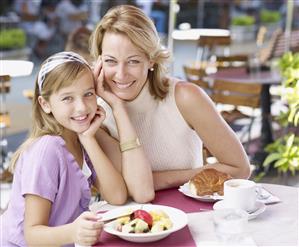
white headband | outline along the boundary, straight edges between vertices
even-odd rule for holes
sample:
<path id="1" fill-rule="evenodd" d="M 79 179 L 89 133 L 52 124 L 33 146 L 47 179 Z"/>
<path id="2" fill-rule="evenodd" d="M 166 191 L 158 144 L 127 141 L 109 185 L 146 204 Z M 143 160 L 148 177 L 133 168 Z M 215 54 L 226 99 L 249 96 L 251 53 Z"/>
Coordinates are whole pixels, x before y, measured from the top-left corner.
<path id="1" fill-rule="evenodd" d="M 57 53 L 48 58 L 47 59 L 42 65 L 38 75 L 38 81 L 37 81 L 39 88 L 40 93 L 41 91 L 46 74 L 48 73 L 58 66 L 64 63 L 69 62 L 76 61 L 86 65 L 89 67 L 90 67 L 88 63 L 83 57 L 76 53 L 72 52 L 59 52 L 61 53 Z"/>

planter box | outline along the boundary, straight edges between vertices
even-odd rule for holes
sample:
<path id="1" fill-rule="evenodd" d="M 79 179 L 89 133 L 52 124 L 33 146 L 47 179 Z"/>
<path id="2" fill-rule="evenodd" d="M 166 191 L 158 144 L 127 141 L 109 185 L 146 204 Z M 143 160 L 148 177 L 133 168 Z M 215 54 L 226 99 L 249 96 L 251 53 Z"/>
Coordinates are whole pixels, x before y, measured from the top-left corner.
<path id="1" fill-rule="evenodd" d="M 232 25 L 230 28 L 231 36 L 233 40 L 238 42 L 251 41 L 255 40 L 256 36 L 256 29 L 255 25 L 246 26 L 242 26 Z"/>
<path id="2" fill-rule="evenodd" d="M 27 47 L 25 48 L 20 49 L 4 50 L 0 50 L 0 58 L 4 60 L 28 60 L 31 53 L 31 49 Z"/>

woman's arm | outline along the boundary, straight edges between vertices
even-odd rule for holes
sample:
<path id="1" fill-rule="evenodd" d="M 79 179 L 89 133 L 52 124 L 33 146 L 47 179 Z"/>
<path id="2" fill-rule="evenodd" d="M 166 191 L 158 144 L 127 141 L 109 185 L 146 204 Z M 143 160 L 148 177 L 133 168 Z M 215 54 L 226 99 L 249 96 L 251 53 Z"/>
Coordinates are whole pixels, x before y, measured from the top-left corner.
<path id="1" fill-rule="evenodd" d="M 150 162 L 146 157 L 142 147 L 142 142 L 139 147 L 122 152 L 121 153 L 119 143 L 111 137 L 107 137 L 103 130 L 99 130 L 97 134 L 97 140 L 104 151 L 114 163 L 122 173 L 130 196 L 132 197 L 134 201 L 141 203 L 145 203 L 153 200 L 155 195 L 154 191 L 153 180 Z M 123 143 L 134 140 L 138 137 L 128 115 L 122 100 L 107 90 L 103 86 L 104 75 L 101 66 L 100 57 L 94 71 L 95 78 L 97 78 L 97 94 L 105 100 L 109 104 L 112 109 L 118 131 L 120 143 Z"/>
<path id="2" fill-rule="evenodd" d="M 175 90 L 175 97 L 178 108 L 186 122 L 195 130 L 207 148 L 215 157 L 219 163 L 206 165 L 201 168 L 185 170 L 177 170 L 154 172 L 154 176 L 155 190 L 172 187 L 176 187 L 186 182 L 202 169 L 210 168 L 214 168 L 218 170 L 229 174 L 233 177 L 240 178 L 248 178 L 250 174 L 249 162 L 246 154 L 240 142 L 235 134 L 219 114 L 213 103 L 206 93 L 196 85 L 189 83 L 177 83 Z"/>
<path id="3" fill-rule="evenodd" d="M 126 182 L 129 192 L 133 199 L 137 202 L 141 203 L 145 203 L 153 200 L 155 195 L 154 190 L 152 172 L 150 163 L 145 154 L 141 143 L 141 146 L 137 147 L 137 148 L 121 152 L 122 166 L 122 173 Z M 136 140 L 137 136 L 135 129 L 131 123 L 127 113 L 123 105 L 119 105 L 113 109 L 113 112 L 117 126 L 119 135 L 120 143 L 124 143 L 132 140 Z"/>
<path id="4" fill-rule="evenodd" d="M 95 184 L 96 188 L 99 190 L 103 198 L 108 202 L 112 204 L 124 204 L 127 199 L 127 191 L 125 183 L 123 178 L 120 173 L 113 165 L 112 161 L 108 157 L 103 151 L 96 140 L 95 135 L 105 117 L 105 111 L 99 106 L 97 112 L 88 130 L 78 135 L 81 143 L 84 147 L 87 152 L 95 170 L 97 177 Z"/>
<path id="5" fill-rule="evenodd" d="M 192 177 L 202 169 L 203 168 L 197 168 L 195 169 L 189 169 L 177 170 L 159 171 L 153 172 L 154 186 L 156 191 L 159 190 L 178 187 L 183 184 L 190 180 L 191 176 Z"/>
<path id="6" fill-rule="evenodd" d="M 120 172 L 121 171 L 127 186 L 128 191 L 133 200 L 140 203 L 145 203 L 154 199 L 154 190 L 152 173 L 150 164 L 144 153 L 142 146 L 123 152 L 121 152 L 119 142 L 108 134 L 105 130 L 99 129 L 96 136 L 98 142 L 103 150 L 114 164 Z M 125 109 L 122 105 L 118 107 L 115 107 L 113 111 L 117 125 L 120 141 L 134 140 L 138 137 L 130 121 Z"/>
<path id="7" fill-rule="evenodd" d="M 30 194 L 25 194 L 25 212 L 24 229 L 25 239 L 28 246 L 59 246 L 72 243 L 76 243 L 88 246 L 94 244 L 98 241 L 102 228 L 102 223 L 97 221 L 96 215 L 90 212 L 85 212 L 82 214 L 72 223 L 67 224 L 55 227 L 49 227 L 48 223 L 51 211 L 51 201 L 38 196 Z"/>

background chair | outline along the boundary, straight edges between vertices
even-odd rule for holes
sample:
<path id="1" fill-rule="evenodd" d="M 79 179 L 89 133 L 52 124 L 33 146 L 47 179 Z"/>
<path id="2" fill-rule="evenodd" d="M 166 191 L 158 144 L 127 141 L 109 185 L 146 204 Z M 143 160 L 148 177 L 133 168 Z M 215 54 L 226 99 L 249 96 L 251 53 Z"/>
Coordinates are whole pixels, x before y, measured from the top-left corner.
<path id="1" fill-rule="evenodd" d="M 275 52 L 274 52 L 278 43 L 278 40 L 281 34 L 282 34 L 282 30 L 280 29 L 276 29 L 278 30 L 274 31 L 268 43 L 265 47 L 261 48 L 258 55 L 261 65 L 265 65 L 270 62 L 270 61 L 274 56 Z"/>
<path id="2" fill-rule="evenodd" d="M 289 37 L 286 37 L 286 34 L 282 32 L 279 33 L 275 43 L 274 46 L 271 56 L 272 58 L 276 58 L 280 57 L 286 52 L 288 43 L 289 43 L 289 51 L 294 52 L 298 52 L 299 50 L 299 29 L 297 30 L 292 30 Z"/>
<path id="3" fill-rule="evenodd" d="M 22 92 L 24 97 L 30 100 L 31 102 L 32 100 L 34 95 L 34 91 L 31 89 L 24 89 L 26 90 L 22 90 L 24 91 Z"/>
<path id="4" fill-rule="evenodd" d="M 220 70 L 232 68 L 244 68 L 249 69 L 250 55 L 246 54 L 234 54 L 236 55 L 222 56 L 217 56 L 217 61 L 216 59 L 217 66 L 217 70 L 219 71 Z M 224 111 L 223 110 L 222 115 L 227 122 L 230 123 L 243 118 L 249 118 L 251 117 L 246 114 L 245 114 L 238 109 L 238 106 L 235 106 L 232 110 L 228 111 Z M 265 38 L 267 31 L 267 29 L 263 26 L 261 26 L 258 31 L 257 35 L 256 40 L 257 53 L 260 53 L 260 49 L 264 44 Z M 257 61 L 259 66 L 260 62 L 257 54 Z M 260 69 L 260 66 L 259 68 L 256 69 Z"/>
<path id="5" fill-rule="evenodd" d="M 211 96 L 212 100 L 217 104 L 221 104 L 230 105 L 237 107 L 239 106 L 243 106 L 251 108 L 252 113 L 250 116 L 244 114 L 245 116 L 250 118 L 250 123 L 245 127 L 244 131 L 240 137 L 242 142 L 247 133 L 248 137 L 246 141 L 247 147 L 251 140 L 251 130 L 255 117 L 253 110 L 260 107 L 260 96 L 262 88 L 261 84 L 249 84 L 219 80 L 215 80 L 213 84 L 212 91 L 213 92 Z M 219 113 L 223 116 L 227 123 L 231 125 L 236 119 L 228 117 L 222 112 Z"/>
<path id="6" fill-rule="evenodd" d="M 217 56 L 217 61 L 216 59 L 217 67 L 217 71 L 232 68 L 247 68 L 248 66 L 248 55 L 246 54 L 235 54 L 237 55 L 221 56 Z M 240 119 L 248 117 L 247 115 L 241 112 L 238 108 L 238 106 L 235 106 L 232 110 L 228 111 L 224 111 L 223 110 L 222 115 L 227 122 L 232 122 L 238 119 Z"/>
<path id="7" fill-rule="evenodd" d="M 220 70 L 228 68 L 247 67 L 248 65 L 248 55 L 246 54 L 235 54 L 237 55 L 222 56 L 218 56 L 216 57 L 217 71 Z"/>
<path id="8" fill-rule="evenodd" d="M 7 144 L 6 135 L 6 128 L 8 128 L 9 127 L 11 122 L 8 110 L 7 109 L 6 96 L 10 91 L 11 86 L 10 77 L 6 75 L 2 76 L 0 76 L 0 129 L 0 133 L 1 141 L 0 139 L 1 155 L 1 162 L 0 164 L 3 164 L 6 153 Z"/>
<path id="9" fill-rule="evenodd" d="M 224 50 L 223 53 L 229 53 L 229 49 L 231 42 L 231 37 L 229 36 L 200 36 L 200 37 L 198 41 L 198 47 L 201 48 L 202 48 L 202 54 L 201 56 L 202 60 L 208 60 L 211 55 L 215 55 L 216 51 L 216 49 L 220 47 Z"/>
<path id="10" fill-rule="evenodd" d="M 10 182 L 12 181 L 12 177 L 11 173 L 8 172 L 4 166 L 4 165 L 7 160 L 7 148 L 6 129 L 11 126 L 11 121 L 9 113 L 7 109 L 6 102 L 6 95 L 10 92 L 11 84 L 10 80 L 10 76 L 4 75 L 0 77 L 0 129 L 0 152 L 1 150 L 0 157 L 0 182 Z"/>
<path id="11" fill-rule="evenodd" d="M 200 68 L 196 68 L 185 65 L 183 67 L 185 74 L 186 80 L 199 86 L 203 89 L 209 94 L 211 94 L 211 88 L 208 82 L 203 79 L 204 76 L 206 75 L 205 70 L 206 69 Z"/>

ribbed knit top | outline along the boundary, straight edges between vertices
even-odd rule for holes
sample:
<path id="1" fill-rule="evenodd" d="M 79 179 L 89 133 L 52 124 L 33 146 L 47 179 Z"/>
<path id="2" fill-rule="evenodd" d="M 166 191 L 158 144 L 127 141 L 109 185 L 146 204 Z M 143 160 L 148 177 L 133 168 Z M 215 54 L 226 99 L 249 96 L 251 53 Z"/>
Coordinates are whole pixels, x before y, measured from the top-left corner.
<path id="1" fill-rule="evenodd" d="M 136 130 L 138 136 L 146 154 L 152 166 L 152 171 L 157 171 L 179 169 L 188 169 L 202 166 L 202 142 L 195 131 L 187 124 L 176 105 L 174 92 L 177 79 L 169 79 L 170 87 L 168 96 L 162 101 L 155 100 L 150 94 L 148 84 L 146 84 L 135 100 L 125 103 L 129 116 Z M 107 116 L 104 122 L 105 127 L 109 130 L 111 135 L 118 140 L 118 135 L 117 130 L 111 109 L 101 101 L 101 105 L 105 108 Z"/>

